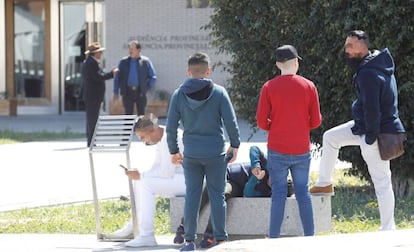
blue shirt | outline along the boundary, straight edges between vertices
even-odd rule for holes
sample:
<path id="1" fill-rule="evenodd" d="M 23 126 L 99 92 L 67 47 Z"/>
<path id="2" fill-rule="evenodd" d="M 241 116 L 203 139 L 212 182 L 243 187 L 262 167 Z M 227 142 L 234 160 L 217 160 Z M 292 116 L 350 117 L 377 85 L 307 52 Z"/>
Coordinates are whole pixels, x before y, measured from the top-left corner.
<path id="1" fill-rule="evenodd" d="M 137 87 L 139 84 L 138 78 L 137 65 L 138 59 L 133 59 L 133 57 L 130 61 L 129 71 L 128 76 L 128 83 L 127 81 L 128 86 L 133 86 Z"/>

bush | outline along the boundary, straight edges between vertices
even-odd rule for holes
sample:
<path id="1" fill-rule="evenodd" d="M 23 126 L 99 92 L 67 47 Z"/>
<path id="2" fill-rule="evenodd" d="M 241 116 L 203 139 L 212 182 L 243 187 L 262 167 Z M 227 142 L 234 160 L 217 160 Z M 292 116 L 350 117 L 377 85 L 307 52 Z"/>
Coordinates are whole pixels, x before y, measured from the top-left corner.
<path id="1" fill-rule="evenodd" d="M 394 188 L 397 195 L 414 195 L 414 172 L 412 168 L 414 161 L 414 116 L 412 112 L 414 108 L 414 83 L 412 79 L 414 64 L 414 26 L 412 19 L 414 8 L 412 1 L 399 0 L 367 1 L 329 0 L 311 1 L 268 0 L 258 1 L 240 0 L 218 1 L 214 2 L 216 7 L 210 23 L 205 28 L 211 30 L 211 34 L 215 37 L 214 44 L 223 52 L 231 56 L 232 62 L 223 62 L 223 68 L 232 75 L 229 85 L 229 91 L 239 117 L 243 118 L 249 122 L 253 130 L 257 129 L 255 117 L 258 99 L 262 85 L 267 80 L 278 74 L 274 65 L 275 60 L 274 56 L 275 48 L 284 44 L 291 44 L 295 46 L 302 57 L 299 73 L 315 82 L 319 92 L 323 122 L 320 128 L 312 131 L 311 138 L 316 144 L 321 144 L 322 133 L 332 127 L 351 119 L 351 105 L 355 97 L 351 73 L 345 66 L 343 58 L 343 46 L 347 32 L 354 29 L 366 30 L 370 36 L 373 48 L 389 48 L 394 58 L 396 66 L 396 75 L 399 91 L 399 103 L 400 115 L 408 134 L 408 140 L 406 144 L 406 154 L 391 163 L 393 171 Z M 360 154 L 359 148 L 348 147 L 341 150 L 339 159 L 353 163 L 351 172 L 369 179 L 365 163 Z"/>

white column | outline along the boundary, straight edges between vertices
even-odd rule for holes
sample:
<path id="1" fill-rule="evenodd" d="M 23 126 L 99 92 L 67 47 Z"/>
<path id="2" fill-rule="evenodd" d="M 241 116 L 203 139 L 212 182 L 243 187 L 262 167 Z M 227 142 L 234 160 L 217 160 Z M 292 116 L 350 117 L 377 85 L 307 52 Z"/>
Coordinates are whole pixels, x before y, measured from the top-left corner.
<path id="1" fill-rule="evenodd" d="M 59 66 L 60 66 L 59 62 L 60 58 L 59 51 L 59 36 L 60 32 L 59 23 L 59 0 L 50 0 L 50 35 L 51 33 L 50 42 L 50 63 L 51 61 L 50 69 L 51 91 L 51 107 L 53 107 L 54 113 L 58 113 L 59 103 L 59 86 L 61 82 L 59 78 Z M 64 97 L 64 94 L 61 95 Z"/>

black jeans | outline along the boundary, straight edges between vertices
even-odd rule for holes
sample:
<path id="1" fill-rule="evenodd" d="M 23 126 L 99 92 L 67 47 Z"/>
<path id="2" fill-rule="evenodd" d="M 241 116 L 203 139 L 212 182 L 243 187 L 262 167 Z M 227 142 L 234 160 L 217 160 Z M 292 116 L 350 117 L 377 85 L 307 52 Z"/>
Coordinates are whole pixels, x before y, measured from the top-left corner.
<path id="1" fill-rule="evenodd" d="M 98 119 L 102 101 L 85 101 L 86 119 L 86 128 L 87 142 L 87 146 L 89 147 L 91 143 L 95 129 L 96 124 Z"/>
<path id="2" fill-rule="evenodd" d="M 139 87 L 127 87 L 126 93 L 123 97 L 123 103 L 126 115 L 132 115 L 134 111 L 134 103 L 136 106 L 136 110 L 137 108 L 138 115 L 145 115 L 145 113 L 147 102 L 147 98 L 145 93 L 142 93 Z"/>

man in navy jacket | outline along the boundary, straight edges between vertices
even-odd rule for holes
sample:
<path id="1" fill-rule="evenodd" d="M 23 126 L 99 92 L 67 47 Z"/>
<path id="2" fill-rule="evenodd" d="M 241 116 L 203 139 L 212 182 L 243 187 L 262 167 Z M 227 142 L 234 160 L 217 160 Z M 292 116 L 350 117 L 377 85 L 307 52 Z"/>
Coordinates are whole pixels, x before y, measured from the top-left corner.
<path id="1" fill-rule="evenodd" d="M 114 80 L 114 99 L 118 99 L 119 92 L 121 96 L 126 115 L 133 114 L 134 110 L 134 105 L 135 103 L 138 115 L 144 115 L 147 103 L 147 99 L 146 94 L 148 90 L 154 87 L 157 77 L 152 63 L 148 57 L 141 55 L 141 44 L 136 40 L 129 42 L 129 56 L 122 59 L 119 63 L 119 72 Z"/>
<path id="2" fill-rule="evenodd" d="M 398 103 L 397 86 L 394 74 L 394 61 L 388 49 L 370 51 L 368 36 L 364 31 L 355 30 L 348 33 L 345 43 L 345 54 L 347 63 L 355 73 L 353 79 L 357 97 L 352 106 L 352 114 L 353 120 L 326 131 L 323 136 L 323 148 L 320 169 L 319 180 L 316 185 L 310 189 L 311 193 L 328 193 L 333 194 L 333 172 L 339 149 L 343 146 L 360 146 L 362 156 L 367 164 L 369 173 L 374 185 L 379 207 L 381 225 L 380 230 L 395 230 L 394 214 L 395 202 L 391 179 L 390 161 L 381 159 L 377 141 L 379 133 L 394 133 L 405 132 L 404 128 L 398 114 Z"/>

